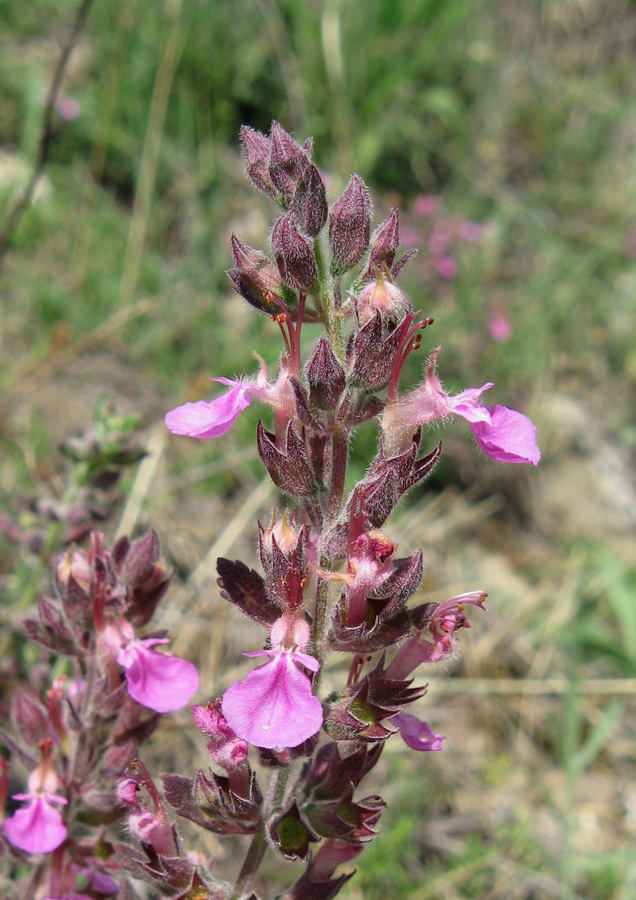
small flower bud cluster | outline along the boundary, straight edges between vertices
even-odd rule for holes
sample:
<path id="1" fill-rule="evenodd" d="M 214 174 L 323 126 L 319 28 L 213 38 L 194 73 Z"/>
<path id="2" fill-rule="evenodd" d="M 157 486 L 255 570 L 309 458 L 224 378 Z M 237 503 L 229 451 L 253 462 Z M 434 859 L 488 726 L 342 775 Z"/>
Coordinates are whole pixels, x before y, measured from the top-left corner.
<path id="1" fill-rule="evenodd" d="M 107 403 L 100 401 L 95 408 L 92 425 L 84 434 L 66 439 L 60 447 L 63 455 L 72 462 L 68 487 L 63 497 L 57 498 L 45 494 L 21 499 L 19 511 L 11 516 L 0 512 L 0 535 L 12 543 L 25 548 L 31 554 L 49 553 L 52 542 L 51 533 L 55 533 L 57 546 L 81 542 L 98 523 L 102 523 L 110 514 L 120 496 L 116 487 L 125 468 L 139 461 L 146 453 L 137 440 L 135 432 L 138 420 L 135 416 L 117 415 Z"/>

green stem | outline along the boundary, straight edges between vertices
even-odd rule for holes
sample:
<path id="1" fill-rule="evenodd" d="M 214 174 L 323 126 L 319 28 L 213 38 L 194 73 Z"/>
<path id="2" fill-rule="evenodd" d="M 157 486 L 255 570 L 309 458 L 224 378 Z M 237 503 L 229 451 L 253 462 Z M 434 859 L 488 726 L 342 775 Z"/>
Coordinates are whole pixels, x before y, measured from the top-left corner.
<path id="1" fill-rule="evenodd" d="M 327 333 L 328 339 L 335 356 L 344 363 L 344 357 L 341 316 L 335 314 L 335 301 L 332 295 L 330 281 L 324 262 L 319 240 L 315 238 L 314 243 L 314 250 L 319 280 L 321 295 L 321 304 L 323 320 Z"/>
<path id="2" fill-rule="evenodd" d="M 332 433 L 332 457 L 331 480 L 329 503 L 329 516 L 332 521 L 336 519 L 341 510 L 345 486 L 348 455 L 348 432 L 345 428 Z"/>
<path id="3" fill-rule="evenodd" d="M 325 634 L 329 594 L 329 584 L 325 579 L 321 578 L 318 582 L 316 594 L 313 640 L 315 648 L 315 654 L 321 664 L 326 654 L 325 638 Z M 322 666 L 314 678 L 314 691 L 316 692 L 318 687 L 320 676 L 322 670 Z M 321 559 L 321 567 L 327 570 L 329 562 L 324 555 Z"/>
<path id="4" fill-rule="evenodd" d="M 254 835 L 240 871 L 230 900 L 239 900 L 249 891 L 254 877 L 263 859 L 268 846 L 263 829 Z M 268 814 L 282 802 L 290 770 L 286 768 L 278 768 L 275 773 L 270 784 L 267 810 Z"/>
<path id="5" fill-rule="evenodd" d="M 230 900 L 238 900 L 246 894 L 251 885 L 253 878 L 261 863 L 267 849 L 267 844 L 263 831 L 259 831 L 254 836 L 250 845 L 238 876 L 234 890 L 231 896 Z"/>

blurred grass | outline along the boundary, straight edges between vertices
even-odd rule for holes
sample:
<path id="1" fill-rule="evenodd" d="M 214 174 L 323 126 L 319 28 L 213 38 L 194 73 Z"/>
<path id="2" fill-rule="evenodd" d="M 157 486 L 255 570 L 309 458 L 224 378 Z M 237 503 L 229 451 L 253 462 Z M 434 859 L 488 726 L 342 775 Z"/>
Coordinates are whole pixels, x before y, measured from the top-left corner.
<path id="1" fill-rule="evenodd" d="M 434 695 L 423 705 L 448 733 L 445 751 L 430 761 L 392 749 L 384 776 L 392 794 L 380 838 L 366 850 L 346 897 L 578 898 L 631 900 L 636 882 L 629 846 L 634 834 L 633 696 L 615 700 L 580 693 L 581 680 L 636 676 L 633 546 L 633 482 L 636 306 L 635 189 L 636 79 L 633 63 L 636 11 L 627 0 L 559 0 L 470 3 L 466 0 L 315 0 L 188 0 L 97 2 L 74 54 L 62 94 L 80 103 L 77 119 L 57 119 L 51 157 L 36 200 L 21 222 L 1 272 L 0 384 L 2 388 L 0 502 L 10 504 L 17 493 L 60 492 L 60 466 L 55 443 L 87 422 L 91 403 L 104 389 L 153 424 L 176 402 L 207 396 L 209 376 L 254 371 L 253 347 L 273 363 L 280 349 L 273 324 L 246 311 L 226 283 L 231 231 L 254 246 L 265 245 L 273 211 L 247 187 L 237 150 L 242 122 L 266 131 L 274 117 L 302 138 L 312 134 L 334 198 L 354 169 L 373 187 L 379 220 L 394 204 L 424 249 L 401 279 L 416 305 L 436 319 L 425 346 L 445 345 L 439 368 L 449 388 L 494 380 L 493 401 L 520 407 L 538 418 L 545 463 L 538 473 L 503 472 L 485 464 L 447 430 L 446 457 L 424 497 L 415 497 L 395 530 L 405 550 L 427 541 L 427 591 L 464 590 L 472 580 L 492 591 L 490 622 L 475 622 L 453 678 L 567 678 L 566 693 L 543 698 Z M 221 444 L 170 448 L 168 469 L 146 503 L 179 572 L 186 576 L 261 479 L 261 467 L 247 454 L 258 412 L 250 409 Z M 0 223 L 33 165 L 48 80 L 75 9 L 69 0 L 0 1 Z M 431 275 L 430 223 L 417 216 L 416 199 L 424 193 L 443 198 L 442 218 L 488 223 L 480 244 L 457 249 L 458 275 L 448 283 Z M 375 435 L 368 425 L 354 447 L 353 470 L 361 471 Z M 513 328 L 510 340 L 497 344 L 488 334 L 489 319 L 503 314 Z M 421 360 L 412 359 L 406 378 L 417 379 Z M 458 481 L 468 490 L 469 503 L 453 490 Z M 253 553 L 254 533 L 248 533 L 242 550 Z M 481 508 L 477 501 L 494 493 L 494 506 Z M 195 619 L 204 635 L 215 622 Z M 195 651 L 211 662 L 203 643 Z"/>

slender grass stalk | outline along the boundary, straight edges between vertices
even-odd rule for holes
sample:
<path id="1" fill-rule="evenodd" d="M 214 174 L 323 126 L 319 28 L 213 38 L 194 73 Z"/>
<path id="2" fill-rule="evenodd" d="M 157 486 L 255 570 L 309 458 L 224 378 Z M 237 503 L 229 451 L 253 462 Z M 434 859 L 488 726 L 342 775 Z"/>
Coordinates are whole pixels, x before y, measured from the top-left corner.
<path id="1" fill-rule="evenodd" d="M 136 291 L 150 212 L 162 137 L 173 78 L 183 49 L 185 39 L 180 26 L 181 0 L 165 0 L 164 18 L 167 35 L 153 90 L 133 209 L 131 218 L 118 299 L 118 306 L 127 306 L 132 300 Z"/>
<path id="2" fill-rule="evenodd" d="M 72 54 L 83 30 L 94 0 L 82 0 L 77 10 L 72 30 L 63 48 L 54 71 L 45 103 L 43 121 L 34 168 L 30 179 L 23 193 L 16 202 L 4 226 L 0 232 L 0 268 L 20 219 L 29 206 L 33 198 L 38 181 L 43 172 L 49 157 L 54 135 L 54 112 L 63 80 Z"/>

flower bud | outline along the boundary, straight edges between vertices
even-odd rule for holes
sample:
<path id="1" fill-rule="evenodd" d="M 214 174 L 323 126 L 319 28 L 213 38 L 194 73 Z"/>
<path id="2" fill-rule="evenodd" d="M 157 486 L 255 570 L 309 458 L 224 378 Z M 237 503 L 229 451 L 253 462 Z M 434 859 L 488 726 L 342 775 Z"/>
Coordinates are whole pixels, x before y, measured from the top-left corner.
<path id="1" fill-rule="evenodd" d="M 11 706 L 11 723 L 18 733 L 28 745 L 36 745 L 47 737 L 47 709 L 36 692 L 27 685 L 19 685 L 13 694 Z"/>
<path id="2" fill-rule="evenodd" d="M 378 390 L 385 386 L 389 380 L 395 355 L 401 338 L 402 331 L 408 325 L 406 321 L 389 333 L 385 339 L 381 313 L 375 311 L 367 323 L 356 333 L 348 351 L 348 359 L 350 370 L 350 378 L 353 383 L 368 390 Z"/>
<path id="3" fill-rule="evenodd" d="M 380 269 L 384 264 L 389 270 L 393 264 L 399 245 L 399 217 L 398 210 L 393 208 L 388 219 L 377 228 L 371 239 L 371 247 L 368 260 L 362 275 L 363 282 L 372 277 L 375 269 Z"/>
<path id="4" fill-rule="evenodd" d="M 328 209 L 324 184 L 318 171 L 314 165 L 310 165 L 299 181 L 295 193 L 292 206 L 296 212 L 298 225 L 303 232 L 311 237 L 316 237 L 323 227 L 327 219 Z"/>
<path id="5" fill-rule="evenodd" d="M 84 591 L 88 592 L 91 583 L 92 573 L 90 565 L 84 553 L 80 551 L 69 551 L 57 557 L 55 565 L 55 571 L 58 588 L 65 588 L 68 584 L 71 574 L 75 581 Z"/>
<path id="6" fill-rule="evenodd" d="M 252 279 L 261 289 L 277 293 L 281 286 L 281 279 L 274 265 L 266 255 L 239 240 L 236 236 L 232 235 L 231 239 L 233 259 L 236 267 Z"/>
<path id="7" fill-rule="evenodd" d="M 309 401 L 311 407 L 330 410 L 335 409 L 346 385 L 346 378 L 344 370 L 335 356 L 328 341 L 325 337 L 321 337 L 305 366 L 305 373 L 309 386 Z"/>
<path id="8" fill-rule="evenodd" d="M 269 160 L 269 174 L 271 181 L 288 206 L 292 203 L 299 181 L 310 166 L 310 160 L 308 155 L 305 151 L 277 121 L 273 121 L 271 129 L 271 150 Z"/>
<path id="9" fill-rule="evenodd" d="M 259 454 L 274 484 L 281 490 L 294 496 L 305 498 L 311 497 L 315 491 L 314 476 L 304 443 L 295 433 L 289 422 L 285 438 L 285 449 L 283 452 L 277 445 L 273 434 L 266 431 L 261 421 L 257 428 L 257 443 Z"/>
<path id="10" fill-rule="evenodd" d="M 268 297 L 267 292 L 280 294 L 283 286 L 279 273 L 268 257 L 240 241 L 236 236 L 232 234 L 232 252 L 236 267 L 229 270 L 228 274 L 233 283 L 234 289 L 249 303 L 256 308 L 269 313 L 278 313 L 281 309 Z"/>
<path id="11" fill-rule="evenodd" d="M 269 174 L 268 168 L 271 149 L 271 140 L 262 133 L 247 126 L 242 126 L 241 130 L 246 172 L 248 176 L 257 188 L 274 199 L 277 193 Z"/>
<path id="12" fill-rule="evenodd" d="M 280 308 L 274 303 L 269 301 L 268 297 L 252 279 L 238 268 L 231 268 L 226 272 L 233 283 L 234 290 L 253 307 L 269 314 L 277 314 Z"/>
<path id="13" fill-rule="evenodd" d="M 204 706 L 194 705 L 191 709 L 196 726 L 205 734 L 211 738 L 208 744 L 208 749 L 214 762 L 229 773 L 231 773 L 245 762 L 248 754 L 248 744 L 243 740 L 239 739 L 229 726 L 222 713 L 221 706 L 221 699 L 217 700 Z"/>
<path id="14" fill-rule="evenodd" d="M 335 274 L 341 274 L 352 268 L 359 260 L 369 245 L 371 210 L 370 192 L 365 183 L 353 173 L 346 189 L 333 206 L 330 213 L 329 236 L 332 252 L 332 269 Z"/>
<path id="15" fill-rule="evenodd" d="M 271 238 L 271 245 L 281 277 L 285 282 L 301 291 L 310 293 L 315 289 L 318 277 L 316 262 L 311 240 L 300 233 L 297 229 L 295 222 L 296 215 L 295 211 L 290 211 L 278 219 L 274 226 Z"/>
<path id="16" fill-rule="evenodd" d="M 128 824 L 131 833 L 144 844 L 149 845 L 158 856 L 177 857 L 179 853 L 171 824 L 167 816 L 163 801 L 146 767 L 137 759 L 131 763 L 132 775 L 125 775 L 117 782 L 117 798 L 121 804 L 129 807 Z M 142 787 L 146 790 L 147 796 L 139 792 Z M 148 800 L 153 804 L 151 810 Z"/>
<path id="17" fill-rule="evenodd" d="M 140 586 L 150 577 L 159 558 L 159 541 L 155 530 L 151 529 L 147 534 L 131 543 L 127 543 L 118 577 L 119 581 L 134 588 Z M 118 561 L 118 546 L 116 545 L 113 551 L 114 558 Z"/>
<path id="18" fill-rule="evenodd" d="M 379 269 L 376 280 L 369 283 L 362 291 L 356 302 L 356 310 L 359 323 L 362 327 L 371 320 L 376 312 L 380 312 L 383 322 L 396 323 L 411 311 L 411 306 L 405 294 L 391 281 L 388 270 L 384 269 L 384 274 Z"/>
<path id="19" fill-rule="evenodd" d="M 288 510 L 285 510 L 282 519 L 278 520 L 277 511 L 278 510 L 274 509 L 271 524 L 266 528 L 261 530 L 260 543 L 262 549 L 267 553 L 270 559 L 272 555 L 274 541 L 279 549 L 284 553 L 287 558 L 291 559 L 293 554 L 297 547 L 300 533 L 289 520 Z"/>

